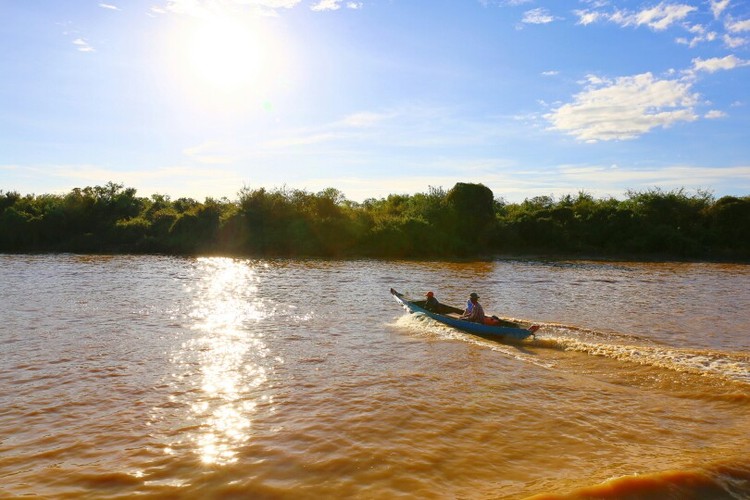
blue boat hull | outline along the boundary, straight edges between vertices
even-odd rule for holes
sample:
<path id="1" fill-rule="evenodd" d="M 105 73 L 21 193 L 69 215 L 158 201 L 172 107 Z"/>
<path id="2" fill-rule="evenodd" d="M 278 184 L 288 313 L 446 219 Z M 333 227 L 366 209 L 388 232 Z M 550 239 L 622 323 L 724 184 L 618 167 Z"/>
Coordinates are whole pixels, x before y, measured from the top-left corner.
<path id="1" fill-rule="evenodd" d="M 522 340 L 535 335 L 532 330 L 519 327 L 499 326 L 476 323 L 429 311 L 414 302 L 407 299 L 402 294 L 391 288 L 391 293 L 399 304 L 410 313 L 419 313 L 429 317 L 434 320 L 460 330 L 468 333 L 486 336 L 499 336 L 518 340 Z M 458 311 L 456 308 L 449 308 L 453 310 Z"/>

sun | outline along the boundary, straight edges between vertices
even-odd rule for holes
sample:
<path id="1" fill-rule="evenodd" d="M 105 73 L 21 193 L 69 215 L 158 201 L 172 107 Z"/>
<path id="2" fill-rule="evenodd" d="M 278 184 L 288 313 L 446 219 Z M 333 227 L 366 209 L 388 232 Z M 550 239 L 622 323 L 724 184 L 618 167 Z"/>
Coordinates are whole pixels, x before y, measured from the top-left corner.
<path id="1" fill-rule="evenodd" d="M 279 75 L 284 58 L 282 54 L 283 50 L 278 38 L 262 25 L 260 21 L 249 17 L 215 14 L 193 19 L 189 23 L 183 24 L 171 42 L 175 56 L 171 66 L 179 69 L 176 74 L 181 86 L 189 88 L 194 93 L 229 98 L 241 94 L 244 98 L 250 95 L 261 96 L 267 92 Z"/>
<path id="2" fill-rule="evenodd" d="M 259 82 L 264 76 L 266 65 L 263 42 L 255 26 L 225 17 L 214 17 L 204 21 L 193 30 L 187 44 L 187 56 L 190 69 L 196 77 L 215 87 L 229 90 Z"/>

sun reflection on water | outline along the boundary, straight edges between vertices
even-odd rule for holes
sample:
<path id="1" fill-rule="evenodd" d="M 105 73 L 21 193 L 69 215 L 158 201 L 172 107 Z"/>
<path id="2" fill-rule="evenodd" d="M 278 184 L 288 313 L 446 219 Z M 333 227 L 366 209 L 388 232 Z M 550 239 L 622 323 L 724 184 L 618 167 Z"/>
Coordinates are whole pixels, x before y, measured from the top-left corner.
<path id="1" fill-rule="evenodd" d="M 190 439 L 203 463 L 222 465 L 236 462 L 238 448 L 251 438 L 252 420 L 259 402 L 263 401 L 261 390 L 268 377 L 265 361 L 269 356 L 269 350 L 264 341 L 262 330 L 252 327 L 272 313 L 272 309 L 263 303 L 257 295 L 259 278 L 250 262 L 224 258 L 202 258 L 197 260 L 199 278 L 190 291 L 194 298 L 189 316 L 191 328 L 201 333 L 184 344 L 181 351 L 174 361 L 181 369 L 192 373 L 194 388 L 186 393 L 190 395 L 190 419 L 195 421 Z"/>

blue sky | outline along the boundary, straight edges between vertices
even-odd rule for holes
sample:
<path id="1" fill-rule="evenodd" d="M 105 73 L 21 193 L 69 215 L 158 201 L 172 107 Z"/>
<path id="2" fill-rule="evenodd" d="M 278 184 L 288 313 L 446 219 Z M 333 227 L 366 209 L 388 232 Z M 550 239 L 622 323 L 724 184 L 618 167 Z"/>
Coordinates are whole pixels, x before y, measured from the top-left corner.
<path id="1" fill-rule="evenodd" d="M 73 188 L 120 182 L 144 195 L 234 198 L 242 187 L 291 188 L 316 192 L 333 186 L 354 202 L 393 194 L 426 192 L 431 186 L 449 189 L 457 182 L 481 182 L 506 201 L 517 202 L 535 196 L 586 193 L 623 198 L 628 190 L 665 189 L 708 190 L 716 196 L 750 194 L 750 2 L 743 0 L 628 1 L 624 0 L 123 0 L 0 0 L 0 190 L 25 193 L 64 193 Z"/>

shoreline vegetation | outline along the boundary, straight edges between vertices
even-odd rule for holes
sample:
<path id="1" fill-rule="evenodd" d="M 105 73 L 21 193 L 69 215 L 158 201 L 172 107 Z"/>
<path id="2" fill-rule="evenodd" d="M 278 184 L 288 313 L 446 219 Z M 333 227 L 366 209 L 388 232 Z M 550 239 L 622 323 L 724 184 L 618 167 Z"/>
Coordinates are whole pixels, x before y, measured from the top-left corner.
<path id="1" fill-rule="evenodd" d="M 449 190 L 430 187 L 426 193 L 395 195 L 359 203 L 348 200 L 334 187 L 317 193 L 293 189 L 241 189 L 236 200 L 206 198 L 203 202 L 188 198 L 171 199 L 168 195 L 136 196 L 136 189 L 110 182 L 103 186 L 76 188 L 66 194 L 25 195 L 0 190 L 0 253 L 114 253 L 280 257 L 369 258 L 413 258 L 460 259 L 502 255 L 507 257 L 624 258 L 639 260 L 677 260 L 750 261 L 750 196 L 715 198 L 705 191 L 690 195 L 683 189 L 664 191 L 658 188 L 640 192 L 628 191 L 626 199 L 596 199 L 585 192 L 561 197 L 541 196 L 509 204 L 482 184 L 458 183 Z"/>

